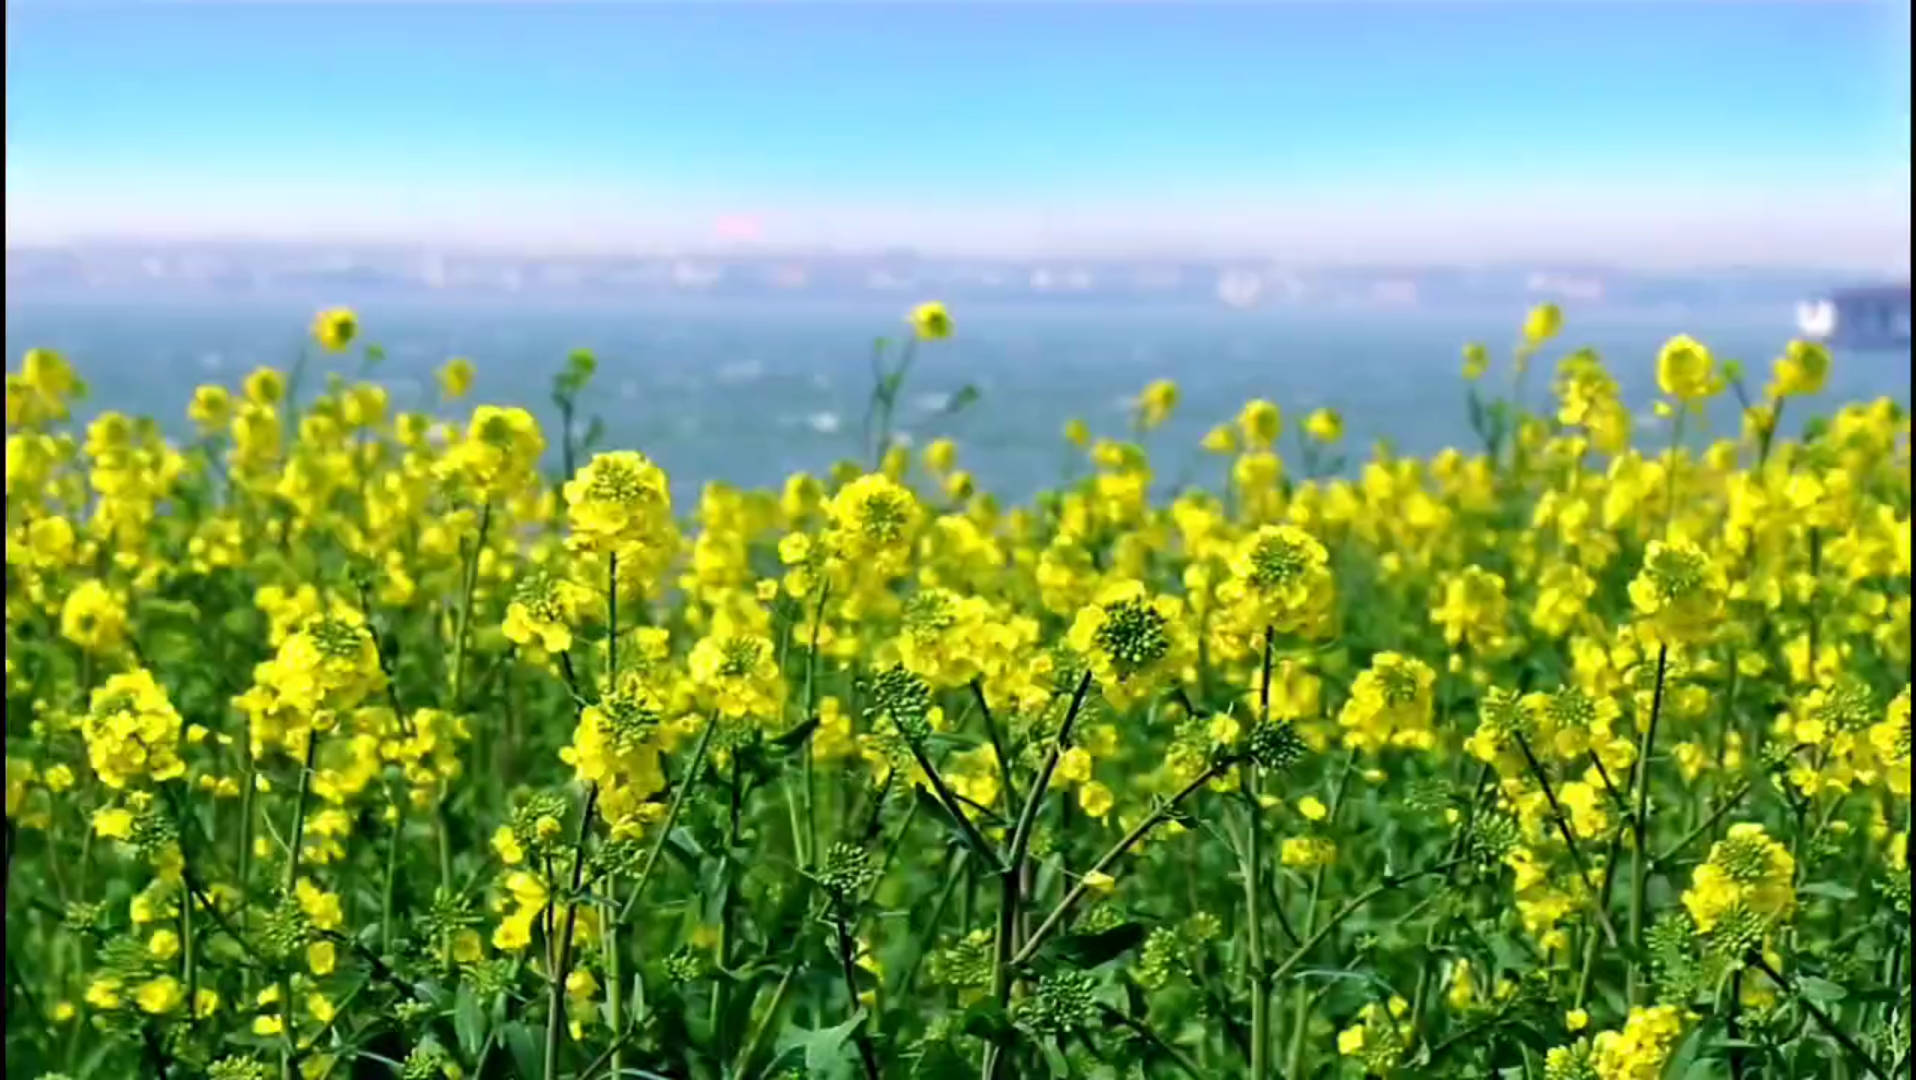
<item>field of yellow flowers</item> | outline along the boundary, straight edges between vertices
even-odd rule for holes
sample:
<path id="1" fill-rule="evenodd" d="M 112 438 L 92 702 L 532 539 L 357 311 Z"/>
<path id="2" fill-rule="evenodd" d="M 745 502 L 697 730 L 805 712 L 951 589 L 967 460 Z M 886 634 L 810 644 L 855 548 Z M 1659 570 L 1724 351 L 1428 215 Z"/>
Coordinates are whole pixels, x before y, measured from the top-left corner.
<path id="1" fill-rule="evenodd" d="M 1104 439 L 1070 423 L 1075 478 L 1022 507 L 977 490 L 950 441 L 909 450 L 891 421 L 914 357 L 953 334 L 950 313 L 924 304 L 876 366 L 860 460 L 762 492 L 712 485 L 685 507 L 653 460 L 574 436 L 595 363 L 576 353 L 554 380 L 557 431 L 515 406 L 466 406 L 473 365 L 449 362 L 436 415 L 393 412 L 352 312 L 322 313 L 304 360 L 192 396 L 189 440 L 168 441 L 156 420 L 106 412 L 73 429 L 84 384 L 59 354 L 32 350 L 7 380 L 6 1073 L 23 1077 L 268 1077 L 1103 1080 L 1394 1076 L 1612 1080 L 1907 1076 L 1910 1047 L 1910 418 L 1888 401 L 1844 404 L 1783 438 L 1782 416 L 1811 409 L 1832 361 L 1819 346 L 1791 342 L 1761 382 L 1684 336 L 1651 358 L 1662 397 L 1654 422 L 1634 422 L 1602 357 L 1560 347 L 1561 313 L 1537 308 L 1508 357 L 1470 346 L 1460 396 L 1482 443 L 1423 459 L 1343 457 L 1341 419 L 1252 400 L 1204 440 L 1218 466 L 1203 489 L 1168 491 L 1152 472 L 1151 435 L 1179 403 L 1168 381 L 1140 393 L 1129 430 Z M 1704 431 L 1704 402 L 1733 394 L 1742 429 Z"/>

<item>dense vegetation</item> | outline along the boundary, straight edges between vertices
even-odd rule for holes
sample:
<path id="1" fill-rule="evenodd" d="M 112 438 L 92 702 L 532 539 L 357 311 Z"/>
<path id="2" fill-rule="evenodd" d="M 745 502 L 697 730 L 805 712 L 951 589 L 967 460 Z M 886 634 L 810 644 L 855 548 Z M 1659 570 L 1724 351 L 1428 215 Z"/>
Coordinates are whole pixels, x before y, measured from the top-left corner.
<path id="1" fill-rule="evenodd" d="M 1686 337 L 1661 350 L 1657 422 L 1635 423 L 1598 355 L 1558 348 L 1560 313 L 1533 311 L 1511 358 L 1465 350 L 1466 402 L 1481 447 L 1348 463 L 1338 416 L 1323 410 L 1286 429 L 1279 405 L 1255 400 L 1204 440 L 1218 467 L 1204 490 L 1166 491 L 1151 469 L 1152 433 L 1178 405 L 1171 382 L 1144 389 L 1127 432 L 1102 438 L 1071 422 L 1072 476 L 1027 507 L 979 492 L 949 440 L 914 448 L 894 431 L 894 406 L 919 350 L 950 347 L 951 316 L 926 304 L 876 366 L 860 462 L 764 492 L 710 486 L 683 508 L 650 458 L 576 437 L 595 363 L 578 353 L 554 382 L 555 431 L 516 406 L 464 407 L 474 368 L 450 361 L 435 414 L 393 413 L 351 312 L 323 313 L 306 360 L 192 396 L 193 440 L 167 441 L 155 420 L 107 412 L 72 430 L 82 384 L 62 356 L 34 350 L 7 380 L 7 1065 L 18 1076 L 880 1078 L 1502 1076 L 1559 1079 L 1906 1076 L 1910 1039 L 1910 420 L 1889 402 L 1844 404 L 1783 439 L 1782 413 L 1813 408 L 1831 361 L 1817 345 L 1790 343 L 1763 387 Z M 1735 394 L 1744 426 L 1711 442 L 1702 403 Z"/>

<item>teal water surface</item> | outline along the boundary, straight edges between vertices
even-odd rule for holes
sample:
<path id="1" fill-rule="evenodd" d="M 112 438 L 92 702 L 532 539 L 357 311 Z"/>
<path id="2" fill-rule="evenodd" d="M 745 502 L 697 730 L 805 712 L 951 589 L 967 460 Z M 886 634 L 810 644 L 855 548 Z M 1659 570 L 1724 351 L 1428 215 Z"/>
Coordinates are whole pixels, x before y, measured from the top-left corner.
<path id="1" fill-rule="evenodd" d="M 1056 480 L 1066 456 L 1059 432 L 1067 417 L 1083 417 L 1097 433 L 1122 434 L 1129 398 L 1154 377 L 1177 379 L 1184 397 L 1173 421 L 1151 437 L 1164 477 L 1202 476 L 1197 439 L 1253 396 L 1280 403 L 1290 424 L 1320 405 L 1342 411 L 1352 445 L 1362 450 L 1381 438 L 1407 454 L 1471 443 L 1459 363 L 1463 342 L 1480 339 L 1506 357 L 1523 311 L 1138 309 L 1007 304 L 956 310 L 957 335 L 922 351 L 902 401 L 900 426 L 915 442 L 945 434 L 959 441 L 963 463 L 989 488 L 1019 499 Z M 388 352 L 378 372 L 399 408 L 437 408 L 433 370 L 453 354 L 471 357 L 480 372 L 470 402 L 523 403 L 556 425 L 548 386 L 570 349 L 591 348 L 601 363 L 585 407 L 603 419 L 607 444 L 641 448 L 667 468 L 682 499 L 710 480 L 761 486 L 857 454 L 874 338 L 901 332 L 904 304 L 824 304 L 693 301 L 630 307 L 392 301 L 360 307 L 365 338 Z M 303 347 L 311 305 L 260 300 L 135 302 L 88 299 L 7 305 L 5 338 L 11 365 L 31 345 L 62 349 L 93 386 L 87 408 L 146 413 L 183 426 L 185 399 L 203 381 L 234 385 L 258 365 L 288 366 Z M 1565 332 L 1531 376 L 1530 395 L 1540 402 L 1554 358 L 1575 347 L 1595 346 L 1609 361 L 1633 410 L 1648 416 L 1656 350 L 1673 333 L 1690 333 L 1761 375 L 1793 332 L 1788 310 L 1617 312 L 1571 312 Z M 1911 356 L 1906 352 L 1841 354 L 1820 406 L 1882 395 L 1908 406 Z M 955 416 L 941 414 L 948 397 L 968 384 L 981 391 L 977 405 Z"/>

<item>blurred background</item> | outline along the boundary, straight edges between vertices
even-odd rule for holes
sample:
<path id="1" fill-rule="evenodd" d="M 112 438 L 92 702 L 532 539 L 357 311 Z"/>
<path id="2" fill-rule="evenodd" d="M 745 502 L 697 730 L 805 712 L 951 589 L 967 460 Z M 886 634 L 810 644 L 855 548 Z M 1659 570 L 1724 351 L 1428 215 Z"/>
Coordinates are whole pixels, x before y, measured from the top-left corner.
<path id="1" fill-rule="evenodd" d="M 1909 397 L 1910 37 L 1908 0 L 1104 3 L 224 3 L 15 0 L 7 5 L 6 349 L 61 348 L 94 386 L 91 407 L 147 412 L 181 424 L 192 387 L 294 360 L 317 307 L 354 306 L 399 407 L 438 408 L 432 371 L 455 354 L 479 365 L 474 400 L 538 405 L 569 349 L 592 348 L 601 363 L 592 403 L 611 441 L 653 454 L 687 493 L 711 478 L 760 485 L 855 454 L 874 338 L 900 336 L 913 303 L 946 301 L 957 333 L 923 354 L 903 407 L 908 436 L 952 435 L 981 483 L 1016 497 L 1057 478 L 1066 417 L 1117 434 L 1136 391 L 1156 376 L 1178 379 L 1185 401 L 1155 440 L 1166 475 L 1204 468 L 1196 440 L 1250 397 L 1342 410 L 1359 451 L 1381 438 L 1410 453 L 1469 441 L 1459 349 L 1473 339 L 1507 352 L 1530 305 L 1563 303 L 1567 330 L 1546 358 L 1586 345 L 1605 352 L 1633 404 L 1647 408 L 1656 346 L 1686 331 L 1760 373 L 1793 335 L 1827 336 L 1839 352 L 1827 398 Z M 967 385 L 982 393 L 973 409 L 944 408 Z"/>

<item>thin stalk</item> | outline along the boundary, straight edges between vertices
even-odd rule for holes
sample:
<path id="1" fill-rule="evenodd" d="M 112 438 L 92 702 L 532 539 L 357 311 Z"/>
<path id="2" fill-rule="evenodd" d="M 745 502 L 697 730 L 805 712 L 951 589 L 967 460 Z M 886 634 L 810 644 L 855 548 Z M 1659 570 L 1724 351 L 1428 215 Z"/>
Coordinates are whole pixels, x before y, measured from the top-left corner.
<path id="1" fill-rule="evenodd" d="M 1145 1023 L 1126 1013 L 1109 1005 L 1101 1004 L 1099 1009 L 1108 1019 L 1129 1030 L 1155 1047 L 1174 1063 L 1181 1071 L 1194 1080 L 1204 1080 L 1205 1075 L 1199 1067 L 1184 1051 L 1172 1044 Z"/>
<path id="2" fill-rule="evenodd" d="M 1313 999 L 1301 985 L 1294 994 L 1289 1044 L 1287 1050 L 1285 1074 L 1298 1076 L 1306 1026 Z M 1304 922 L 1304 932 L 1310 944 L 1322 939 L 1317 932 L 1318 910 L 1327 868 L 1321 865 L 1313 871 Z M 1327 824 L 1334 826 L 1338 820 L 1348 787 L 1348 780 L 1355 763 L 1354 756 L 1347 751 L 1326 819 Z M 1279 980 L 1273 976 L 1271 985 L 1276 985 Z"/>
<path id="3" fill-rule="evenodd" d="M 1593 934 L 1587 938 L 1574 1001 L 1577 1008 L 1582 1008 L 1587 1001 L 1593 982 L 1600 937 Z M 1619 858 L 1622 832 L 1612 835 L 1608 848 L 1603 877 L 1595 902 L 1598 907 L 1607 911 L 1613 893 Z"/>
<path id="4" fill-rule="evenodd" d="M 614 909 L 616 905 L 616 882 L 608 880 L 608 902 L 602 910 L 602 958 L 607 974 L 607 999 L 609 1014 L 609 1026 L 615 1034 L 625 1027 L 623 960 Z M 624 1076 L 623 1038 L 616 1038 L 610 1049 L 610 1067 L 613 1077 Z"/>
<path id="5" fill-rule="evenodd" d="M 307 796 L 309 791 L 319 737 L 318 731 L 309 729 L 307 733 L 307 744 L 296 788 L 294 813 L 289 838 L 289 856 L 284 886 L 287 896 L 293 895 L 298 878 L 305 820 Z"/>
<path id="6" fill-rule="evenodd" d="M 862 1008 L 856 981 L 855 962 L 855 942 L 851 933 L 843 903 L 834 901 L 834 918 L 841 972 L 849 998 L 848 1007 L 856 1017 Z M 879 1080 L 881 1072 L 875 1053 L 862 1023 L 854 1031 L 854 1038 L 867 1080 Z"/>
<path id="7" fill-rule="evenodd" d="M 981 715 L 999 767 L 1003 806 L 1006 812 L 1017 802 L 1014 784 L 1012 762 L 993 713 L 988 703 L 981 677 L 971 679 L 970 688 Z"/>
<path id="8" fill-rule="evenodd" d="M 389 838 L 381 903 L 381 934 L 382 952 L 388 954 L 392 953 L 394 922 L 394 906 L 401 839 L 404 831 L 410 798 L 403 794 L 395 800 L 395 821 Z"/>
<path id="9" fill-rule="evenodd" d="M 1753 788 L 1748 781 L 1743 781 L 1701 822 L 1687 834 L 1653 859 L 1653 867 L 1663 869 L 1680 854 L 1701 837 L 1714 829 L 1715 825 L 1736 808 Z"/>
<path id="10" fill-rule="evenodd" d="M 478 531 L 464 568 L 460 603 L 455 632 L 450 701 L 455 712 L 460 708 L 473 599 L 475 591 L 480 554 L 484 547 L 492 518 L 492 505 L 489 499 L 483 506 Z"/>
<path id="11" fill-rule="evenodd" d="M 961 848 L 955 851 L 942 888 L 921 937 L 921 946 L 917 949 L 901 974 L 896 985 L 889 995 L 893 998 L 902 998 L 907 995 L 931 943 L 936 941 L 938 932 L 958 885 L 969 878 L 965 865 L 970 855 L 969 851 Z"/>
<path id="12" fill-rule="evenodd" d="M 1014 830 L 1008 859 L 1001 869 L 1001 901 L 993 964 L 993 996 L 1001 1008 L 1008 1006 L 1011 992 L 1013 960 L 1021 901 L 1023 867 L 1039 811 L 1063 751 L 1067 746 L 1091 685 L 1091 673 L 1087 670 L 1079 680 L 1065 716 L 1023 806 Z M 981 1080 L 995 1080 L 1002 1055 L 996 1042 L 986 1045 L 981 1070 Z"/>
<path id="13" fill-rule="evenodd" d="M 966 841 L 981 853 L 990 852 L 992 847 L 973 822 L 961 803 L 918 741 L 914 739 L 909 741 L 911 753 L 930 784 L 934 794 L 949 815 L 953 818 L 965 835 Z"/>
<path id="14" fill-rule="evenodd" d="M 257 778 L 249 733 L 244 751 L 245 761 L 242 773 L 243 787 L 239 811 L 238 846 L 236 857 L 236 882 L 241 902 L 237 917 L 244 923 L 246 910 L 250 905 L 250 885 Z M 252 971 L 248 969 L 241 972 L 242 997 L 250 1000 L 253 992 Z M 83 847 L 82 872 L 82 892 L 84 892 L 86 872 L 90 863 L 90 851 Z M 94 831 L 88 829 L 84 843 L 90 843 Z"/>
<path id="15" fill-rule="evenodd" d="M 1462 855 L 1474 831 L 1480 805 L 1495 773 L 1493 765 L 1487 762 L 1481 764 L 1462 828 L 1455 834 L 1446 854 L 1446 859 L 1457 859 Z M 1409 1017 L 1414 1027 L 1421 1027 L 1423 1014 L 1435 969 L 1427 963 L 1420 971 L 1412 999 L 1412 1005 Z M 1438 931 L 1450 929 L 1448 922 L 1436 922 L 1428 928 L 1425 937 L 1425 951 L 1427 955 L 1433 954 L 1446 935 Z M 1455 867 L 1447 874 L 1446 887 L 1454 880 Z M 1299 940 L 1294 933 L 1290 936 L 1295 945 Z"/>
<path id="16" fill-rule="evenodd" d="M 566 896 L 566 915 L 557 946 L 557 964 L 552 970 L 548 991 L 548 1010 L 544 1051 L 543 1074 L 546 1080 L 555 1080 L 559 1075 L 560 1040 L 563 1031 L 568 981 L 573 957 L 573 944 L 582 885 L 587 841 L 599 794 L 598 785 L 589 786 L 580 821 L 570 879 L 570 890 Z"/>
<path id="17" fill-rule="evenodd" d="M 193 913 L 193 898 L 189 896 L 180 898 L 180 914 L 182 949 L 182 980 L 186 988 L 187 1015 L 190 1023 L 195 1015 L 199 984 L 199 977 L 196 953 L 197 946 Z"/>
<path id="18" fill-rule="evenodd" d="M 716 714 L 708 718 L 696 743 L 691 761 L 675 793 L 671 804 L 642 866 L 632 893 L 621 909 L 618 922 L 629 920 L 641 901 L 658 863 L 663 847 L 681 815 L 688 795 L 703 764 L 716 723 Z"/>
<path id="19" fill-rule="evenodd" d="M 1260 769 L 1255 761 L 1248 760 L 1242 765 L 1248 829 L 1242 861 L 1245 892 L 1252 1014 L 1250 1080 L 1266 1080 L 1269 1065 L 1271 984 L 1267 979 L 1267 964 L 1264 950 L 1262 904 L 1263 892 L 1261 876 L 1263 860 Z M 1269 718 L 1270 682 L 1273 668 L 1274 630 L 1268 625 L 1265 629 L 1259 696 L 1259 724 L 1267 723 Z"/>
<path id="20" fill-rule="evenodd" d="M 754 1026 L 746 1043 L 734 1062 L 731 1075 L 738 1078 L 744 1078 L 771 1026 L 777 1017 L 793 980 L 802 964 L 798 960 L 787 965 L 766 1009 Z M 615 1064 L 612 1072 L 615 1077 L 622 1075 Z"/>
<path id="21" fill-rule="evenodd" d="M 1330 918 L 1291 953 L 1272 974 L 1272 983 L 1282 982 L 1310 952 L 1347 919 L 1379 895 L 1402 887 L 1421 878 L 1443 873 L 1464 860 L 1457 859 L 1443 861 L 1428 867 L 1402 874 L 1388 875 L 1376 884 L 1351 899 L 1335 911 Z"/>
<path id="22" fill-rule="evenodd" d="M 611 917 L 616 906 L 616 881 L 607 883 L 609 899 L 602 916 L 602 957 L 607 970 L 608 988 L 609 1023 L 615 1034 L 623 1027 L 623 975 L 617 930 L 617 920 Z M 608 690 L 616 693 L 619 668 L 618 641 L 618 571 L 617 551 L 608 552 L 607 591 L 607 648 Z M 617 1038 L 611 1048 L 611 1070 L 614 1077 L 623 1076 L 623 1038 Z"/>
<path id="23" fill-rule="evenodd" d="M 1587 887 L 1589 880 L 1589 866 L 1576 839 L 1567 817 L 1543 768 L 1523 735 L 1515 732 L 1515 739 L 1533 776 L 1539 784 L 1553 813 L 1554 821 L 1570 852 L 1581 882 Z M 1618 942 L 1618 936 L 1606 910 L 1600 905 L 1594 913 L 1608 943 L 1614 948 Z"/>
<path id="24" fill-rule="evenodd" d="M 1215 764 L 1180 790 L 1103 854 L 1084 877 L 1104 873 L 1159 825 L 1168 820 L 1183 801 L 1225 773 L 1234 763 L 1226 761 Z M 1082 876 L 1065 895 L 1012 958 L 1008 966 L 1015 968 L 1027 963 L 1059 928 L 1090 889 Z"/>
<path id="25" fill-rule="evenodd" d="M 1748 959 L 1751 965 L 1765 974 L 1777 988 L 1792 995 L 1817 1024 L 1856 1062 L 1878 1080 L 1889 1080 L 1890 1073 L 1881 1066 L 1832 1018 L 1815 1003 L 1800 992 L 1799 988 L 1775 970 L 1760 952 L 1753 950 Z"/>
<path id="26" fill-rule="evenodd" d="M 1740 967 L 1732 973 L 1729 990 L 1729 999 L 1725 1018 L 1726 1034 L 1733 1044 L 1739 1042 L 1742 1037 L 1740 1014 L 1744 971 Z M 1728 1063 L 1733 1080 L 1744 1080 L 1745 1072 L 1744 1054 L 1741 1046 L 1733 1045 L 1728 1050 Z"/>
<path id="27" fill-rule="evenodd" d="M 1632 879 L 1629 913 L 1629 935 L 1632 950 L 1628 964 L 1627 997 L 1632 1004 L 1640 1004 L 1644 985 L 1639 957 L 1644 951 L 1648 879 L 1650 866 L 1648 848 L 1649 822 L 1649 773 L 1664 696 L 1669 649 L 1667 644 L 1659 646 L 1651 712 L 1641 737 L 1637 758 L 1632 767 L 1632 785 L 1635 797 L 1635 807 L 1632 826 L 1633 846 Z"/>
<path id="28" fill-rule="evenodd" d="M 817 603 L 813 609 L 809 635 L 804 684 L 805 720 L 809 722 L 816 715 L 819 645 L 823 618 L 830 592 L 829 579 L 821 581 Z M 802 799 L 806 826 L 804 834 L 805 844 L 801 851 L 801 866 L 810 867 L 816 857 L 818 845 L 815 783 L 815 767 L 812 744 L 809 738 L 802 750 L 802 772 L 803 776 Z"/>

